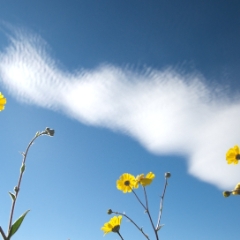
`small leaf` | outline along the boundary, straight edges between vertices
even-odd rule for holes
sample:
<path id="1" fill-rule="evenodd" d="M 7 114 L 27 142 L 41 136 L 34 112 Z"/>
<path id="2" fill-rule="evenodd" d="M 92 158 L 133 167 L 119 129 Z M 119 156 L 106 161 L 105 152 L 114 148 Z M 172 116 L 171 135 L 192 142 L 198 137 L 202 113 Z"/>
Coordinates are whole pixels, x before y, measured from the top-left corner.
<path id="1" fill-rule="evenodd" d="M 9 194 L 11 197 L 14 202 L 16 198 L 16 197 L 12 192 L 9 192 Z"/>
<path id="2" fill-rule="evenodd" d="M 21 225 L 25 217 L 30 210 L 27 210 L 25 213 L 20 216 L 18 220 L 17 219 L 11 227 L 10 234 L 9 232 L 8 239 L 9 239 L 15 234 Z"/>
<path id="3" fill-rule="evenodd" d="M 20 173 L 23 173 L 25 170 L 25 164 L 23 162 L 20 170 Z"/>
<path id="4" fill-rule="evenodd" d="M 24 152 L 20 152 L 20 154 L 24 157 L 25 157 L 25 153 Z"/>
<path id="5" fill-rule="evenodd" d="M 159 225 L 156 230 L 158 231 L 166 224 L 161 224 L 163 225 Z"/>

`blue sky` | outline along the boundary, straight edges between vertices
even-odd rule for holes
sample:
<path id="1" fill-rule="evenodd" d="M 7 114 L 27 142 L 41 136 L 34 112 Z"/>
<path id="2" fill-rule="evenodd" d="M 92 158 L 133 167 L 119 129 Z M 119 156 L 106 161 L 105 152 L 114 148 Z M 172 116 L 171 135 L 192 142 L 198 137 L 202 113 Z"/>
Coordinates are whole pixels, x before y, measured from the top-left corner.
<path id="1" fill-rule="evenodd" d="M 0 177 L 0 225 L 6 230 L 11 204 L 8 193 L 17 183 L 22 152 L 36 132 L 49 127 L 56 130 L 54 138 L 40 137 L 30 151 L 15 214 L 15 219 L 26 210 L 31 209 L 14 240 L 71 239 L 119 239 L 113 232 L 104 237 L 100 229 L 111 217 L 105 213 L 109 208 L 126 213 L 142 226 L 153 240 L 154 236 L 146 215 L 132 194 L 124 194 L 116 189 L 116 181 L 122 173 L 128 172 L 134 175 L 151 171 L 157 175 L 152 184 L 147 188 L 153 220 L 157 221 L 159 202 L 163 189 L 165 172 L 172 172 L 166 195 L 162 221 L 165 225 L 160 232 L 160 239 L 182 240 L 237 239 L 239 197 L 222 198 L 222 190 L 233 190 L 240 177 L 240 166 L 226 165 L 225 152 L 235 144 L 240 144 L 239 124 L 240 110 L 239 76 L 240 62 L 239 1 L 196 1 L 184 0 L 180 2 L 171 0 L 127 1 L 106 0 L 98 1 L 13 1 L 1 1 L 0 18 L 0 90 L 7 99 L 6 109 L 0 113 L 2 140 L 0 145 L 2 173 Z M 120 229 L 124 239 L 146 239 L 124 218 Z M 138 193 L 142 197 L 142 192 L 139 188 Z"/>

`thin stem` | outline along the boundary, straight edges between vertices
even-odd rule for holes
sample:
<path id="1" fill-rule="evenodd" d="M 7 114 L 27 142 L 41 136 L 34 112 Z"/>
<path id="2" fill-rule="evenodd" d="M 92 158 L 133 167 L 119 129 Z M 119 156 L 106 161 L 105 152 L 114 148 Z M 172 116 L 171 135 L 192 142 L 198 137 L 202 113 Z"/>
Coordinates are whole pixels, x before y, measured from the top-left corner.
<path id="1" fill-rule="evenodd" d="M 147 210 L 146 206 L 144 206 L 144 205 L 139 198 L 133 189 L 132 190 L 132 191 L 141 205 L 143 206 L 144 210 Z"/>
<path id="2" fill-rule="evenodd" d="M 151 216 L 150 213 L 148 205 L 148 201 L 147 197 L 146 188 L 144 187 L 143 186 L 144 192 L 146 203 L 146 211 L 150 220 L 152 226 L 157 240 L 159 239 L 158 236 L 158 234 L 154 226 L 154 224 Z"/>
<path id="3" fill-rule="evenodd" d="M 139 227 L 131 218 L 126 215 L 127 214 L 117 212 L 113 212 L 113 213 L 121 215 L 125 217 L 132 222 L 139 231 L 142 232 L 143 235 L 149 240 L 150 240 L 148 236 L 146 236 L 148 235 L 144 233 L 142 228 Z"/>
<path id="4" fill-rule="evenodd" d="M 12 206 L 11 209 L 9 222 L 8 229 L 8 234 L 9 236 L 10 232 L 12 224 L 13 215 L 15 207 L 15 206 L 20 189 L 23 173 L 25 171 L 20 171 L 20 174 L 17 186 L 15 189 L 15 198 L 12 202 Z M 26 160 L 28 152 L 30 148 L 33 143 L 39 136 L 44 135 L 49 133 L 46 130 L 36 135 L 30 142 L 27 147 L 25 152 L 21 155 L 23 155 L 23 158 L 22 165 L 25 165 Z"/>
<path id="5" fill-rule="evenodd" d="M 146 204 L 146 208 L 149 209 L 148 206 L 148 200 L 146 190 L 147 189 L 143 186 L 145 198 Z"/>
<path id="6" fill-rule="evenodd" d="M 161 197 L 160 204 L 159 213 L 158 220 L 156 228 L 157 232 L 158 231 L 160 227 L 160 223 L 163 209 L 163 203 L 166 190 L 167 184 L 168 184 L 167 179 L 166 177 L 165 179 L 165 183 L 163 193 Z"/>
<path id="7" fill-rule="evenodd" d="M 4 240 L 7 240 L 7 238 L 4 232 L 1 227 L 0 225 L 0 232 Z"/>
<path id="8" fill-rule="evenodd" d="M 117 234 L 122 238 L 120 239 L 124 240 L 120 233 L 121 232 L 117 232 Z"/>

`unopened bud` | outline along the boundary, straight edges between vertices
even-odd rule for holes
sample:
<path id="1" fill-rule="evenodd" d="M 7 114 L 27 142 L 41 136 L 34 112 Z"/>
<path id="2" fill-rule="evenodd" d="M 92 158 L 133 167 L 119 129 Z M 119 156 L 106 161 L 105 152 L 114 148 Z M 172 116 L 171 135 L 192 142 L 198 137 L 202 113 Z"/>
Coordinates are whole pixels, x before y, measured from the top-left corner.
<path id="1" fill-rule="evenodd" d="M 166 172 L 168 173 L 165 173 L 165 178 L 170 178 L 171 177 L 171 173 L 170 172 Z"/>
<path id="2" fill-rule="evenodd" d="M 224 197 L 229 197 L 231 194 L 231 192 L 229 191 L 224 191 L 223 194 Z"/>
<path id="3" fill-rule="evenodd" d="M 112 214 L 112 210 L 110 209 L 108 209 L 107 214 L 110 214 L 108 215 Z"/>
<path id="4" fill-rule="evenodd" d="M 14 190 L 16 193 L 19 191 L 19 188 L 16 186 L 15 185 Z"/>
<path id="5" fill-rule="evenodd" d="M 48 134 L 50 136 L 54 136 L 55 130 L 51 129 L 47 127 L 45 130 L 46 134 Z"/>

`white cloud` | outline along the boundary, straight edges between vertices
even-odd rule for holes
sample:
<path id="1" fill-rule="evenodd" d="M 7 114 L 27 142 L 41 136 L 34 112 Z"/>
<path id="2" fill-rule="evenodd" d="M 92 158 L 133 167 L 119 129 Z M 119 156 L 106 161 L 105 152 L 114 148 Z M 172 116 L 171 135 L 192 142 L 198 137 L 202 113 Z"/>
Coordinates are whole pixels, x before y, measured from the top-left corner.
<path id="1" fill-rule="evenodd" d="M 72 73 L 62 71 L 46 52 L 43 47 L 42 40 L 35 36 L 25 36 L 20 34 L 17 38 L 11 38 L 11 43 L 5 50 L 0 53 L 0 83 L 4 85 L 14 97 L 21 101 L 64 113 L 68 116 L 86 124 L 101 126 L 123 132 L 138 140 L 142 145 L 150 151 L 159 154 L 170 154 L 174 153 L 186 155 L 188 162 L 188 169 L 189 173 L 200 179 L 223 189 L 231 189 L 239 180 L 240 166 L 230 166 L 226 164 L 225 159 L 226 150 L 236 144 L 240 144 L 240 130 L 239 126 L 240 112 L 240 100 L 231 100 L 215 91 L 204 83 L 203 77 L 198 74 L 192 75 L 180 74 L 170 68 L 162 71 L 150 70 L 146 74 L 134 72 L 128 69 L 122 69 L 112 66 L 106 65 L 91 71 L 83 71 Z"/>

